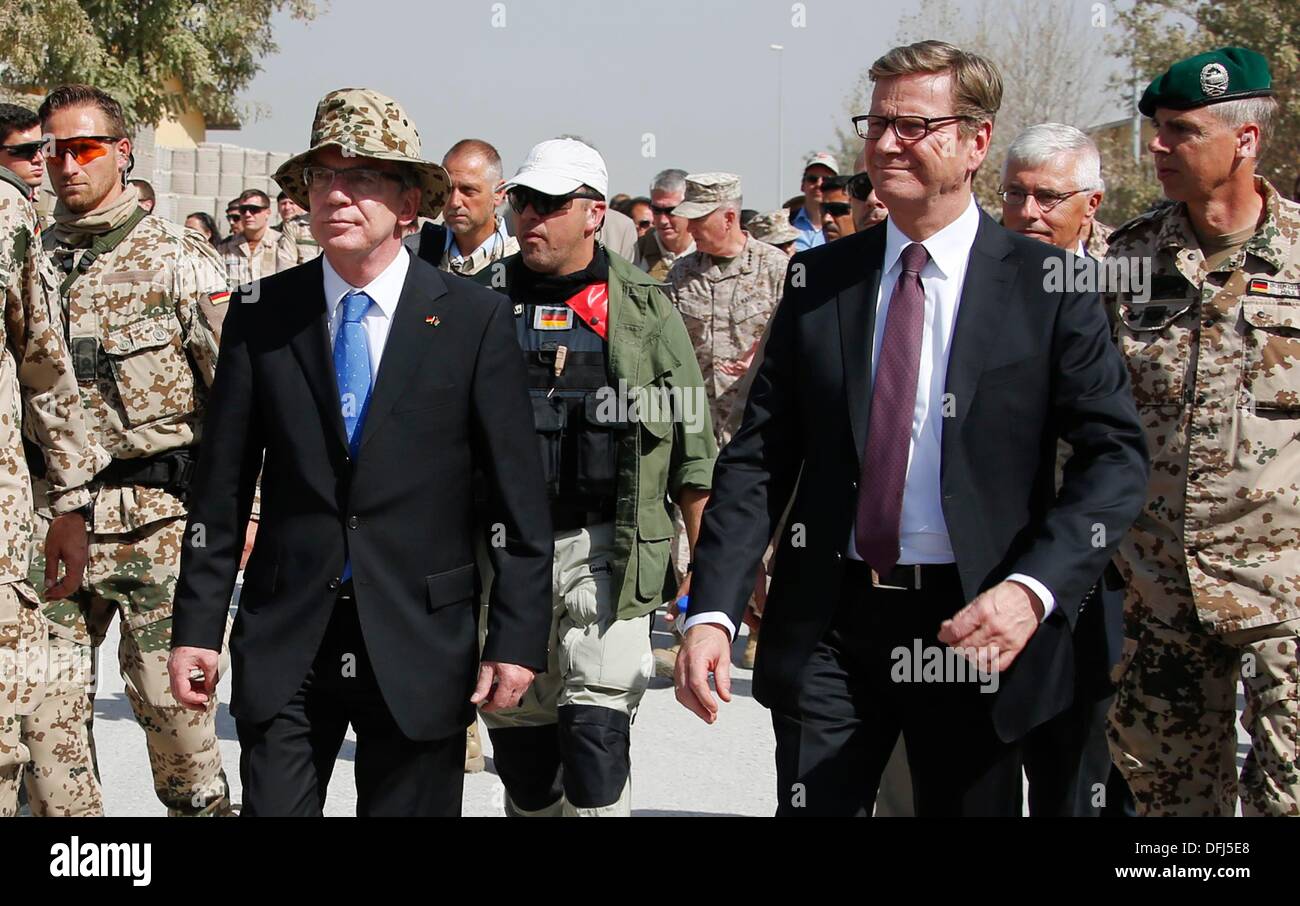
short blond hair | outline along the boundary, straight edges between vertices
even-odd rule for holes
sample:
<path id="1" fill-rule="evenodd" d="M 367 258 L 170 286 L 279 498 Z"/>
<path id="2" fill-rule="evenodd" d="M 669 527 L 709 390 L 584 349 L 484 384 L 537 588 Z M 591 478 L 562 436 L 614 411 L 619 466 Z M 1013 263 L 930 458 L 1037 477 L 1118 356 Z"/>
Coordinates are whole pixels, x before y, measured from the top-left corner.
<path id="1" fill-rule="evenodd" d="M 963 122 L 960 129 L 967 133 L 974 131 L 977 124 L 993 122 L 1001 104 L 1003 91 L 1002 79 L 995 65 L 982 55 L 966 51 L 942 41 L 928 40 L 907 45 L 895 47 L 874 62 L 869 71 L 869 77 L 874 82 L 893 77 L 916 74 L 948 73 L 952 76 L 953 114 L 971 117 L 976 123 Z"/>

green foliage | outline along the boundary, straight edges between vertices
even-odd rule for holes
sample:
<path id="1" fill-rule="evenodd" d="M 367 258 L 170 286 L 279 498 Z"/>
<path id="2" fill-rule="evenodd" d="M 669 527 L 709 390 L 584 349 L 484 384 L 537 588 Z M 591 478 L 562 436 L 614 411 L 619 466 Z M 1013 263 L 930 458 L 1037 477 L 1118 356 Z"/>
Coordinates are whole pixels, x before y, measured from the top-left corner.
<path id="1" fill-rule="evenodd" d="M 10 89 L 44 89 L 61 84 L 80 82 L 96 85 L 112 94 L 123 106 L 130 123 L 154 123 L 167 114 L 176 115 L 191 104 L 211 122 L 231 122 L 242 116 L 234 100 L 261 69 L 260 59 L 279 50 L 272 37 L 271 19 L 283 9 L 297 20 L 312 20 L 318 12 L 315 0 L 39 0 L 0 0 L 0 86 Z M 180 84 L 180 96 L 170 94 L 166 83 L 174 77 Z"/>

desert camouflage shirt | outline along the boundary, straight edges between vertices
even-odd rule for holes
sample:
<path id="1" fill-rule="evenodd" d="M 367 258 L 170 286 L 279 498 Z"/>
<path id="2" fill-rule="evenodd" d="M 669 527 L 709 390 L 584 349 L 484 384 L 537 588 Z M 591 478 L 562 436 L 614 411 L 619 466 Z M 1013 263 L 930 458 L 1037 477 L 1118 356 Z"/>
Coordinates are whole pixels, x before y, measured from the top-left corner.
<path id="1" fill-rule="evenodd" d="M 774 247 L 748 237 L 739 255 L 728 259 L 716 258 L 699 250 L 678 259 L 667 274 L 669 292 L 686 326 L 702 372 L 715 428 L 720 432 L 728 422 L 728 416 L 738 397 L 738 384 L 751 363 L 769 319 L 780 298 L 789 262 L 788 255 Z"/>
<path id="2" fill-rule="evenodd" d="M 131 459 L 197 445 L 207 392 L 217 361 L 217 338 L 200 306 L 217 302 L 224 308 L 227 281 L 219 259 L 211 246 L 196 233 L 149 214 L 111 251 L 97 258 L 59 301 L 92 443 L 102 446 L 115 459 Z M 96 494 L 92 530 L 99 534 L 128 532 L 160 519 L 185 515 L 183 500 L 163 488 L 102 487 Z M 88 246 L 62 247 L 51 230 L 44 238 L 61 275 L 60 261 L 70 257 L 75 264 Z"/>
<path id="3" fill-rule="evenodd" d="M 57 293 L 56 277 L 41 246 L 36 211 L 15 186 L 0 179 L 0 290 L 3 294 L 4 317 L 0 327 L 0 461 L 0 582 L 7 583 L 27 578 L 29 543 L 33 530 L 33 490 L 23 446 L 23 427 L 34 441 L 44 459 L 53 512 L 62 513 L 77 509 L 91 501 L 86 486 L 108 459 L 107 454 L 90 446 L 70 357 L 59 329 L 51 319 Z"/>
<path id="4" fill-rule="evenodd" d="M 1192 605 L 1185 593 L 1156 597 L 1169 611 L 1146 615 L 1176 628 L 1226 632 L 1300 617 L 1300 206 L 1282 197 L 1262 178 L 1256 184 L 1264 203 L 1263 221 L 1244 248 L 1210 272 L 1182 203 L 1137 218 L 1111 234 L 1109 256 L 1152 261 L 1149 293 L 1124 291 L 1108 294 L 1119 346 L 1127 364 L 1153 463 L 1146 507 L 1120 549 L 1120 561 L 1136 582 L 1190 589 Z"/>

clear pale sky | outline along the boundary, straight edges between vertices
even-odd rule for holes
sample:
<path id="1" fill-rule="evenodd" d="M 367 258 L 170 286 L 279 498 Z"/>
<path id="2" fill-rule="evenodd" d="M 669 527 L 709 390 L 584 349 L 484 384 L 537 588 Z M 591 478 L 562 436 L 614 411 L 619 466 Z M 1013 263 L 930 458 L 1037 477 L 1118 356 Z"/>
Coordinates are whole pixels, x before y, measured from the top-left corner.
<path id="1" fill-rule="evenodd" d="M 275 151 L 299 151 L 307 142 L 316 102 L 329 89 L 352 86 L 372 87 L 401 101 L 420 131 L 426 158 L 436 160 L 461 137 L 482 138 L 497 146 L 510 176 L 533 143 L 563 133 L 577 133 L 594 142 L 607 161 L 611 193 L 645 194 L 653 174 L 666 167 L 737 172 L 742 176 L 746 206 L 765 210 L 777 207 L 777 56 L 783 57 L 783 193 L 796 194 L 804 156 L 834 143 L 836 124 L 848 125 L 843 103 L 859 73 L 890 46 L 906 4 L 858 0 L 617 0 L 467 0 L 458 3 L 405 0 L 333 0 L 307 25 L 279 15 L 272 26 L 281 51 L 263 61 L 264 69 L 239 100 L 267 108 L 262 119 L 249 118 L 241 131 L 209 132 L 209 139 Z M 1082 0 L 1055 0 L 1087 8 Z M 793 23 L 802 6 L 804 26 Z M 642 153 L 652 141 L 654 157 Z"/>

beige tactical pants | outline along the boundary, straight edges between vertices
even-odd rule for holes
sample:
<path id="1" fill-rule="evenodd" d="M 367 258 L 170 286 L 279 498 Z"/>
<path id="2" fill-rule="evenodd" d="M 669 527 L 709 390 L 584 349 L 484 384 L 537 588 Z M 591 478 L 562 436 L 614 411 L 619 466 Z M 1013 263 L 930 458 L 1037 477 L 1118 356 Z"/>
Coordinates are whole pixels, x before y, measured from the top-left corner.
<path id="1" fill-rule="evenodd" d="M 24 773 L 30 809 L 34 816 L 101 816 L 103 812 L 102 793 L 95 773 L 88 725 L 90 705 L 86 690 L 94 678 L 90 648 L 50 634 L 37 597 L 25 583 L 0 584 L 0 818 L 15 815 L 18 805 L 18 784 Z"/>
<path id="2" fill-rule="evenodd" d="M 615 619 L 617 593 L 613 587 L 613 523 L 606 523 L 556 535 L 553 579 L 552 619 L 546 672 L 538 675 L 516 709 L 481 714 L 489 730 L 555 725 L 559 719 L 559 709 L 578 704 L 608 709 L 633 717 L 654 671 L 649 634 L 651 614 L 628 620 Z M 563 797 L 550 808 L 529 812 L 506 802 L 506 810 L 512 814 L 612 816 L 630 814 L 630 775 L 617 802 L 600 808 L 577 808 Z M 486 638 L 487 614 L 480 621 L 481 638 Z"/>
<path id="3" fill-rule="evenodd" d="M 1111 755 L 1130 786 L 1139 816 L 1233 816 L 1239 794 L 1244 816 L 1300 816 L 1300 668 L 1297 664 L 1300 619 L 1217 635 L 1179 631 L 1151 619 L 1140 626 L 1126 625 L 1125 653 L 1115 672 L 1117 693 L 1107 721 Z M 1252 742 L 1239 778 L 1236 764 L 1236 698 L 1239 687 L 1244 687 L 1246 706 L 1240 719 Z M 1168 594 L 1167 590 L 1130 586 L 1129 593 Z"/>

